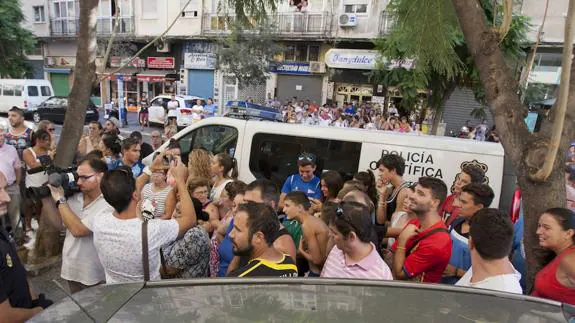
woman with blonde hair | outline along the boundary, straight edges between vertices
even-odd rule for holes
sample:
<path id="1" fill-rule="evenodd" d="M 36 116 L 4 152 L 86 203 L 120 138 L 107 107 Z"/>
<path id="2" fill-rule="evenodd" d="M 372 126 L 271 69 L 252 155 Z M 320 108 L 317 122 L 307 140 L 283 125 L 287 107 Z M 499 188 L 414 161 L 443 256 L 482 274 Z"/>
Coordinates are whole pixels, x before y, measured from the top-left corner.
<path id="1" fill-rule="evenodd" d="M 207 180 L 211 182 L 212 176 L 211 165 L 213 156 L 210 152 L 205 149 L 194 149 L 189 153 L 188 160 L 188 164 L 189 178 L 202 178 Z"/>

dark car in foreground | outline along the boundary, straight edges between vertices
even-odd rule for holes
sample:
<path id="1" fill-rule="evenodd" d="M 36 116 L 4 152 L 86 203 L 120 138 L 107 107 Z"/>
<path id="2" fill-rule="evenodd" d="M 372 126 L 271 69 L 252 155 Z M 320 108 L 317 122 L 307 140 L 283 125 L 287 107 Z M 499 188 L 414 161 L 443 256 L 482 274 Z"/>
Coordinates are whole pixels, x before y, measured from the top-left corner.
<path id="1" fill-rule="evenodd" d="M 74 300 L 68 297 L 32 318 L 31 322 L 236 322 L 445 322 L 496 322 L 500 323 L 523 322 L 567 322 L 575 316 L 574 308 L 565 304 L 526 296 L 476 289 L 439 285 L 427 285 L 404 282 L 386 281 L 315 279 L 212 279 L 178 280 L 99 286 L 74 294 Z"/>
<path id="2" fill-rule="evenodd" d="M 65 115 L 69 105 L 67 97 L 61 96 L 53 96 L 43 102 L 34 109 L 30 111 L 33 121 L 37 123 L 41 120 L 48 120 L 57 123 L 63 123 L 64 121 Z M 92 121 L 99 121 L 99 113 L 97 108 L 90 99 L 86 113 L 85 123 Z"/>

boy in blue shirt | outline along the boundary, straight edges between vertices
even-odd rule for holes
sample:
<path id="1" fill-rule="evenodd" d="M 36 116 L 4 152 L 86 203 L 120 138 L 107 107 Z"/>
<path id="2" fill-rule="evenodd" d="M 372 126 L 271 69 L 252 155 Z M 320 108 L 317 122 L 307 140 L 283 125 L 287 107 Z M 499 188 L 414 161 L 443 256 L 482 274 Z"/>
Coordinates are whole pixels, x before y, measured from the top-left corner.
<path id="1" fill-rule="evenodd" d="M 285 198 L 288 193 L 298 191 L 303 192 L 308 198 L 321 200 L 322 195 L 320 185 L 320 178 L 315 176 L 314 173 L 316 169 L 316 156 L 310 153 L 303 152 L 298 158 L 297 164 L 298 166 L 298 173 L 292 175 L 287 178 L 282 187 L 279 205 L 279 210 L 283 210 Z"/>

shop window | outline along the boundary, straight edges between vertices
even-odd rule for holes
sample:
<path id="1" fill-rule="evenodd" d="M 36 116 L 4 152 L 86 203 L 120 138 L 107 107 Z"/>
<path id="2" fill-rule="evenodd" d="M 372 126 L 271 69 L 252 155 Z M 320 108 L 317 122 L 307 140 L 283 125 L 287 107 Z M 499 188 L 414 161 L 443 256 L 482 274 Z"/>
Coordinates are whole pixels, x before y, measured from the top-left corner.
<path id="1" fill-rule="evenodd" d="M 249 168 L 253 175 L 257 178 L 266 178 L 272 180 L 279 188 L 289 175 L 297 172 L 297 158 L 303 152 L 309 152 L 315 154 L 318 158 L 318 166 L 315 175 L 320 176 L 323 171 L 330 170 L 340 171 L 345 178 L 350 178 L 358 171 L 360 155 L 362 144 L 358 142 L 350 142 L 334 140 L 264 133 L 258 133 L 253 137 L 250 155 Z"/>
<path id="2" fill-rule="evenodd" d="M 316 45 L 311 45 L 309 46 L 308 55 L 308 61 L 319 61 L 320 46 Z"/>
<path id="3" fill-rule="evenodd" d="M 44 6 L 35 6 L 33 7 L 34 15 L 34 22 L 38 23 L 42 23 L 46 21 L 45 18 L 45 10 Z"/>
<path id="4" fill-rule="evenodd" d="M 238 132 L 236 128 L 228 126 L 216 125 L 209 125 L 194 130 L 178 140 L 182 153 L 182 159 L 187 165 L 188 161 L 188 154 L 194 149 L 205 149 L 209 151 L 213 154 L 224 152 L 234 156 L 238 138 Z"/>
<path id="5" fill-rule="evenodd" d="M 28 86 L 27 88 L 28 96 L 34 97 L 39 96 L 38 86 Z"/>
<path id="6" fill-rule="evenodd" d="M 51 93 L 50 87 L 46 86 L 41 86 L 41 92 L 42 96 L 52 96 L 52 91 Z"/>
<path id="7" fill-rule="evenodd" d="M 367 4 L 347 4 L 349 5 L 344 5 L 344 12 L 347 13 L 367 13 Z"/>

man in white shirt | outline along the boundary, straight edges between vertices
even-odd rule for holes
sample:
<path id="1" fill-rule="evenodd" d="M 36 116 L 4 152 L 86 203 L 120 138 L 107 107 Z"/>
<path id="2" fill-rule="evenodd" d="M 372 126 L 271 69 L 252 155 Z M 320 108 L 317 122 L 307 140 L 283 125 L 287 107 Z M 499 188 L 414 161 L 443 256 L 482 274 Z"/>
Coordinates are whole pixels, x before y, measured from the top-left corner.
<path id="1" fill-rule="evenodd" d="M 62 253 L 62 260 L 61 277 L 67 281 L 71 292 L 74 293 L 101 283 L 105 280 L 104 269 L 99 259 L 93 240 L 93 223 L 95 219 L 112 210 L 111 206 L 104 200 L 100 188 L 101 181 L 107 169 L 106 163 L 99 159 L 92 158 L 81 161 L 77 170 L 78 176 L 77 183 L 81 192 L 73 195 L 68 199 L 65 197 L 63 188 L 50 186 L 51 193 L 63 223 L 67 230 Z"/>
<path id="2" fill-rule="evenodd" d="M 141 195 L 136 191 L 136 182 L 129 168 L 122 166 L 105 174 L 103 178 L 101 187 L 104 198 L 115 210 L 105 213 L 94 220 L 94 243 L 100 259 L 105 270 L 106 283 L 139 282 L 144 281 L 144 268 L 142 260 L 142 216 L 140 208 Z M 181 237 L 191 228 L 196 225 L 196 216 L 190 194 L 180 194 L 181 216 L 170 220 L 153 219 L 148 221 L 148 255 L 150 280 L 160 280 L 160 260 L 159 251 L 161 247 Z M 170 168 L 170 173 L 176 180 L 176 185 L 179 192 L 187 192 L 186 181 L 188 175 L 187 168 L 177 156 Z"/>
<path id="3" fill-rule="evenodd" d="M 4 215 L 5 219 L 5 227 L 15 228 L 18 222 L 20 215 L 20 204 L 21 200 L 20 189 L 20 184 L 22 173 L 21 161 L 17 151 L 12 145 L 7 144 L 5 138 L 6 130 L 3 125 L 0 125 L 0 156 L 3 156 L 0 160 L 0 170 L 5 176 L 7 183 L 6 191 L 10 197 L 10 203 L 9 201 L 7 213 Z"/>
<path id="4" fill-rule="evenodd" d="M 522 289 L 520 283 L 521 274 L 515 269 L 508 258 L 512 248 L 513 238 L 513 225 L 507 215 L 496 209 L 490 208 L 486 208 L 478 211 L 474 214 L 469 222 L 470 227 L 468 244 L 471 254 L 471 260 L 472 266 L 460 280 L 455 285 L 502 291 L 511 293 L 522 294 Z"/>

